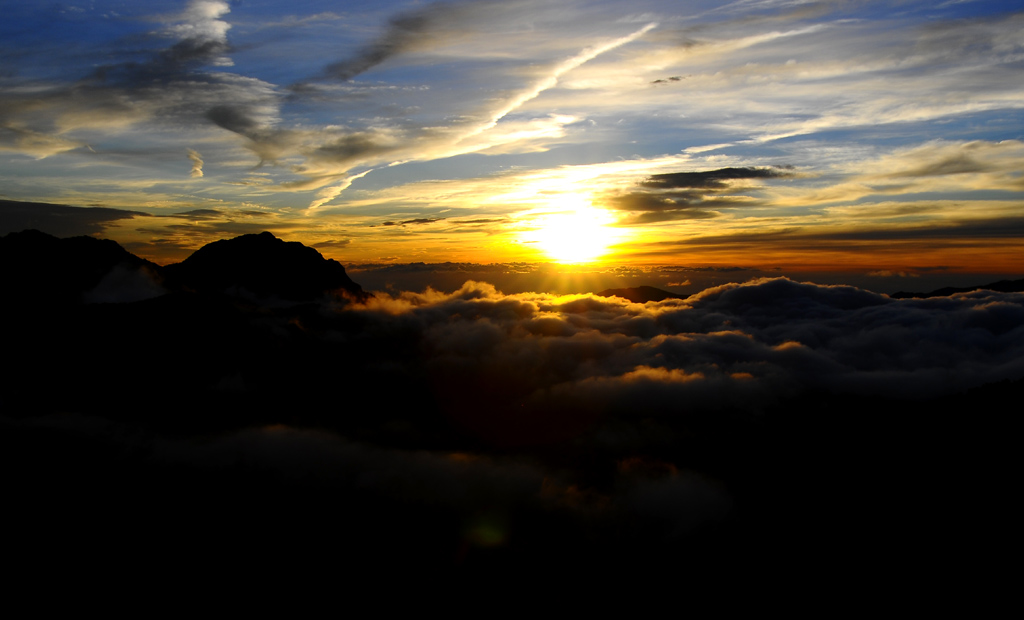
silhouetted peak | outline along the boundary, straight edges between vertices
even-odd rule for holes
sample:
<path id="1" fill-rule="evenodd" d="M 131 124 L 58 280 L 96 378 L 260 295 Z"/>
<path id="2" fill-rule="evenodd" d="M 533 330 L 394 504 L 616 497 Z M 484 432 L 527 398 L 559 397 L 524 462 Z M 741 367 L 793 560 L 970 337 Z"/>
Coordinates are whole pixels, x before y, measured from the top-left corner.
<path id="1" fill-rule="evenodd" d="M 634 303 L 644 303 L 652 301 L 661 301 L 667 299 L 680 299 L 685 298 L 685 296 L 673 293 L 649 286 L 639 286 L 637 287 L 615 289 L 607 289 L 597 293 L 595 295 L 606 297 L 620 297 L 628 300 Z"/>
<path id="2" fill-rule="evenodd" d="M 199 249 L 181 263 L 167 266 L 165 271 L 180 284 L 201 292 L 214 293 L 247 291 L 259 297 L 274 297 L 296 301 L 312 300 L 328 292 L 341 290 L 359 298 L 366 296 L 360 286 L 350 279 L 341 264 L 332 259 L 326 259 L 315 249 L 298 242 L 287 242 L 276 237 L 270 232 L 265 231 L 258 234 L 248 234 L 211 243 Z"/>
<path id="3" fill-rule="evenodd" d="M 35 229 L 28 229 L 20 232 L 12 232 L 1 238 L 4 244 L 12 244 L 22 243 L 26 244 L 35 243 L 48 243 L 59 239 L 54 236 Z"/>
<path id="4" fill-rule="evenodd" d="M 37 230 L 30 229 L 0 237 L 0 285 L 17 303 L 75 303 L 102 284 L 109 294 L 115 294 L 114 289 L 126 283 L 111 282 L 110 278 L 129 280 L 141 270 L 148 273 L 137 278 L 146 281 L 146 296 L 153 296 L 160 286 L 150 278 L 160 269 L 157 265 L 136 257 L 112 240 L 82 236 L 59 238 Z M 139 282 L 126 282 L 134 287 Z"/>
<path id="5" fill-rule="evenodd" d="M 977 290 L 991 290 L 1001 292 L 1024 292 L 1024 279 L 1018 280 L 1003 280 L 996 282 L 987 284 L 968 287 L 946 287 L 938 289 L 925 293 L 906 292 L 902 291 L 894 293 L 890 297 L 896 299 L 941 297 L 948 296 L 958 293 L 969 292 Z"/>

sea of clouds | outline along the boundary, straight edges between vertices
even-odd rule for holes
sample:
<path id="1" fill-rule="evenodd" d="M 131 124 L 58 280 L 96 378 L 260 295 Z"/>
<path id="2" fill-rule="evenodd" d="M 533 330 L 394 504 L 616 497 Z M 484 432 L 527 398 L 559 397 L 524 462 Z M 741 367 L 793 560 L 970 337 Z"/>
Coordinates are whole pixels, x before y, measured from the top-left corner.
<path id="1" fill-rule="evenodd" d="M 589 295 L 503 294 L 489 284 L 469 281 L 455 293 L 402 293 L 394 296 L 379 293 L 363 306 L 349 306 L 344 312 L 360 314 L 368 328 L 356 336 L 335 334 L 340 340 L 395 330 L 416 332 L 423 361 L 439 378 L 471 376 L 513 392 L 519 406 L 552 399 L 582 402 L 594 407 L 643 406 L 762 409 L 776 399 L 810 390 L 915 399 L 957 393 L 983 384 L 1024 377 L 1024 294 L 982 290 L 945 297 L 899 300 L 851 286 L 823 286 L 778 277 L 712 287 L 690 297 L 638 304 L 620 298 Z"/>

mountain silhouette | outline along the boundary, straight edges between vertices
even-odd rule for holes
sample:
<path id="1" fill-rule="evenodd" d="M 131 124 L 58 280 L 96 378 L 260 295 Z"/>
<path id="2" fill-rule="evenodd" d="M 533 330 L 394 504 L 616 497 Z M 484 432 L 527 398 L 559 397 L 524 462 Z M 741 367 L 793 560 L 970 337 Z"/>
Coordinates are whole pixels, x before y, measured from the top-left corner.
<path id="1" fill-rule="evenodd" d="M 114 241 L 84 236 L 60 238 L 35 230 L 26 230 L 0 237 L 0 285 L 13 301 L 33 305 L 53 303 L 75 303 L 83 300 L 83 296 L 96 289 L 117 268 L 123 273 L 142 272 L 158 277 L 160 266 L 131 254 Z"/>
<path id="2" fill-rule="evenodd" d="M 682 299 L 687 296 L 677 294 L 650 286 L 639 286 L 635 287 L 614 289 L 606 289 L 595 294 L 599 296 L 608 297 L 616 296 L 623 298 L 635 303 L 645 303 L 651 301 L 661 301 L 667 299 Z"/>
<path id="3" fill-rule="evenodd" d="M 192 291 L 206 294 L 295 301 L 312 301 L 326 294 L 337 293 L 361 300 L 369 296 L 350 278 L 341 264 L 298 242 L 284 242 L 268 232 L 245 235 L 208 244 L 180 263 L 161 266 L 133 255 L 114 241 L 84 236 L 60 238 L 35 230 L 26 230 L 0 237 L 0 284 L 13 301 L 34 306 L 57 303 L 137 301 L 154 297 L 169 291 Z"/>
<path id="4" fill-rule="evenodd" d="M 294 301 L 306 301 L 315 299 L 328 292 L 341 291 L 357 299 L 365 299 L 367 295 L 360 286 L 351 280 L 340 263 L 332 259 L 326 259 L 317 251 L 298 242 L 285 242 L 269 232 L 262 232 L 214 242 L 202 247 L 182 262 L 164 267 L 164 273 L 172 286 L 177 285 L 203 293 L 239 293 L 245 290 L 260 298 L 274 297 Z"/>
<path id="5" fill-rule="evenodd" d="M 968 287 L 946 287 L 938 289 L 925 293 L 906 292 L 902 291 L 894 293 L 890 297 L 896 299 L 921 298 L 942 297 L 949 296 L 958 293 L 969 292 L 977 290 L 991 290 L 999 292 L 1024 292 L 1024 279 L 1017 280 L 1003 280 L 996 282 L 987 284 Z"/>

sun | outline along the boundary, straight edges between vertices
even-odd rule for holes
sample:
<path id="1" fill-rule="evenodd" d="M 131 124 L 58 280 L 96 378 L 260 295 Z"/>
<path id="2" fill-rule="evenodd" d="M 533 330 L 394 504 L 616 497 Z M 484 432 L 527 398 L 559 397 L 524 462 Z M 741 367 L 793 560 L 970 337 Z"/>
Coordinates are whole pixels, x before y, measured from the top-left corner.
<path id="1" fill-rule="evenodd" d="M 548 211 L 537 215 L 532 224 L 535 228 L 524 235 L 524 240 L 534 243 L 553 260 L 560 263 L 582 263 L 595 261 L 605 255 L 616 238 L 616 230 L 611 226 L 612 218 L 605 210 L 597 209 L 582 201 L 572 201 L 576 204 L 565 204 L 556 211 Z"/>

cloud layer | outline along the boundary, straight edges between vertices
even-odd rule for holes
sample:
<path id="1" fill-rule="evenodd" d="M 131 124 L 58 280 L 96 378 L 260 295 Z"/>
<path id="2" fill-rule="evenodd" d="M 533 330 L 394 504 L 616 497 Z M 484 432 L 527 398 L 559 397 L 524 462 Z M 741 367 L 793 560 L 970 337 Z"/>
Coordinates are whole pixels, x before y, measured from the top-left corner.
<path id="1" fill-rule="evenodd" d="M 763 409 L 785 396 L 812 390 L 902 398 L 918 398 L 958 392 L 990 382 L 1024 377 L 1024 296 L 985 291 L 906 303 L 853 287 L 813 285 L 778 277 L 711 288 L 689 298 L 639 305 L 617 298 L 582 296 L 502 295 L 488 285 L 469 282 L 455 294 L 406 294 L 393 298 L 382 296 L 371 302 L 375 321 L 411 322 L 421 330 L 431 366 L 440 375 L 475 385 L 466 375 L 502 383 L 511 393 L 490 400 L 495 408 L 549 407 L 548 399 L 589 410 L 641 411 L 683 415 L 690 409 Z"/>

